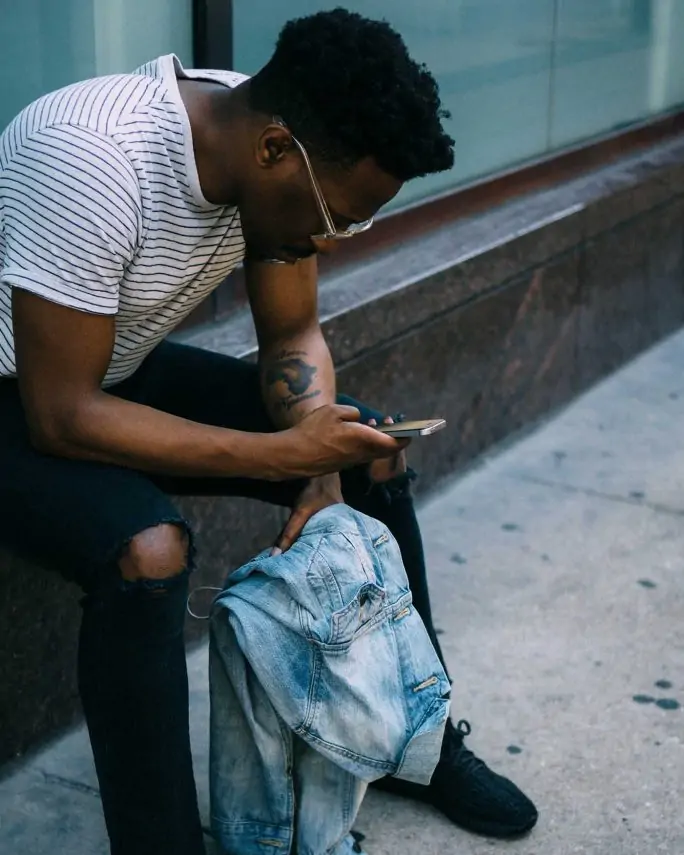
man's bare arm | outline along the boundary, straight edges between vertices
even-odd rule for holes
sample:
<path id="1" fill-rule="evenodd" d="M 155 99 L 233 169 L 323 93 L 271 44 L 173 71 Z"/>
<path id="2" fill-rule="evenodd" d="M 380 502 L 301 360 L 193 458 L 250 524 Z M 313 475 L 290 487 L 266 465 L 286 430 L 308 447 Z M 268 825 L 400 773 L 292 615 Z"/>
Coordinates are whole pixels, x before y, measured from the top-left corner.
<path id="1" fill-rule="evenodd" d="M 197 424 L 115 397 L 101 390 L 100 385 L 108 367 L 114 343 L 115 323 L 113 316 L 90 315 L 51 303 L 30 293 L 15 289 L 13 296 L 13 315 L 19 384 L 32 440 L 39 449 L 60 456 L 94 460 L 172 475 L 238 475 L 271 478 L 275 473 L 270 461 L 278 449 L 271 449 L 268 435 L 250 435 Z"/>
<path id="2" fill-rule="evenodd" d="M 32 441 L 40 451 L 62 457 L 99 461 L 156 473 L 186 476 L 245 477 L 279 480 L 292 477 L 306 477 L 339 470 L 340 466 L 391 455 L 389 438 L 353 422 L 355 411 L 339 407 L 328 407 L 312 416 L 314 422 L 275 434 L 247 433 L 199 424 L 115 397 L 100 388 L 113 352 L 115 322 L 112 316 L 91 315 L 51 303 L 35 295 L 15 288 L 13 292 L 13 317 L 19 386 Z"/>
<path id="3" fill-rule="evenodd" d="M 246 264 L 247 288 L 259 343 L 259 359 L 263 397 L 274 424 L 281 428 L 286 428 L 297 423 L 314 409 L 334 402 L 336 398 L 335 374 L 332 359 L 319 325 L 317 293 L 318 288 L 316 258 L 312 257 L 292 265 L 271 265 L 259 262 Z"/>

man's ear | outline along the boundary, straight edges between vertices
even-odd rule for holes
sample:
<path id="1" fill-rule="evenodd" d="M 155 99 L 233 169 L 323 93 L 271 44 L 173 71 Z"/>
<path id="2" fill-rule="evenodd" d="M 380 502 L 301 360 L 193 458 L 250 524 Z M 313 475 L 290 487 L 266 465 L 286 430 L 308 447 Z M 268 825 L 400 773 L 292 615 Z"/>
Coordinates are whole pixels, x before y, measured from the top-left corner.
<path id="1" fill-rule="evenodd" d="M 289 130 L 273 122 L 263 129 L 257 141 L 256 156 L 259 166 L 263 168 L 271 168 L 283 163 L 292 148 L 292 138 Z"/>

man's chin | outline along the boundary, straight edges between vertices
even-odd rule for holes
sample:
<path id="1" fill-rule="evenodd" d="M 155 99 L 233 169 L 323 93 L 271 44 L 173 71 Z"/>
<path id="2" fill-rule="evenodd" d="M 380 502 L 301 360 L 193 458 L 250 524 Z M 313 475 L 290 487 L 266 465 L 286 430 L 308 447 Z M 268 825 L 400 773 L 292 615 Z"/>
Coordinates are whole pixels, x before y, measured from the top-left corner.
<path id="1" fill-rule="evenodd" d="M 304 245 L 298 246 L 294 244 L 290 245 L 284 244 L 270 245 L 257 241 L 251 241 L 245 235 L 246 249 L 246 260 L 275 263 L 293 264 L 304 259 L 315 256 L 318 251 L 314 245 Z"/>
<path id="2" fill-rule="evenodd" d="M 270 250 L 247 245 L 246 249 L 245 258 L 247 261 L 264 263 L 294 263 L 289 254 L 284 253 L 282 249 L 274 249 Z"/>
<path id="3" fill-rule="evenodd" d="M 258 253 L 251 251 L 247 251 L 246 256 L 246 260 L 256 262 L 275 264 L 286 264 L 293 265 L 305 258 L 310 257 L 316 253 L 311 253 L 306 255 L 289 251 L 279 249 L 269 253 L 264 252 Z"/>
<path id="4" fill-rule="evenodd" d="M 253 261 L 257 261 L 262 264 L 283 265 L 295 265 L 300 259 L 295 257 L 287 256 L 281 254 L 278 256 L 274 255 L 257 258 L 250 256 L 248 260 Z"/>

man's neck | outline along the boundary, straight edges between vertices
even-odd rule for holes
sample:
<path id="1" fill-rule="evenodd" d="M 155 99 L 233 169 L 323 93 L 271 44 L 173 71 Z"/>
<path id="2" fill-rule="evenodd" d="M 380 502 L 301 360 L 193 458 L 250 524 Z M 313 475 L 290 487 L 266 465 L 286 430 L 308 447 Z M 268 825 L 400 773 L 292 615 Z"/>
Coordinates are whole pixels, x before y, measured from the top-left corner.
<path id="1" fill-rule="evenodd" d="M 238 89 L 231 90 L 221 84 L 208 81 L 183 79 L 178 81 L 180 94 L 188 114 L 192 135 L 194 154 L 202 193 L 209 202 L 219 205 L 236 205 L 238 200 L 241 152 L 241 128 L 243 123 L 239 121 L 241 94 Z M 230 122 L 231 113 L 235 113 L 235 122 Z M 226 103 L 228 99 L 235 102 L 234 107 Z M 221 109 L 217 111 L 217 101 L 221 100 Z"/>

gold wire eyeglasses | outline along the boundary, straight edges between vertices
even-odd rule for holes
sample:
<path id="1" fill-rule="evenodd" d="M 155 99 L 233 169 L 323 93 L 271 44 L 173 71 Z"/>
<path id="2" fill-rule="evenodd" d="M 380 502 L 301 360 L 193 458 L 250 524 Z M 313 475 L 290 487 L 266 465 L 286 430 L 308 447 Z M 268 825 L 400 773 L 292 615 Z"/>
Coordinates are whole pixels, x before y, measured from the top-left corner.
<path id="1" fill-rule="evenodd" d="M 361 222 L 353 223 L 343 229 L 338 229 L 335 225 L 317 179 L 313 170 L 309 156 L 304 146 L 293 134 L 292 139 L 302 156 L 309 176 L 315 200 L 325 229 L 323 233 L 311 235 L 312 240 L 340 240 L 353 237 L 370 229 L 374 221 L 373 217 Z M 279 117 L 274 117 L 274 121 L 283 128 L 289 130 L 283 119 Z"/>

